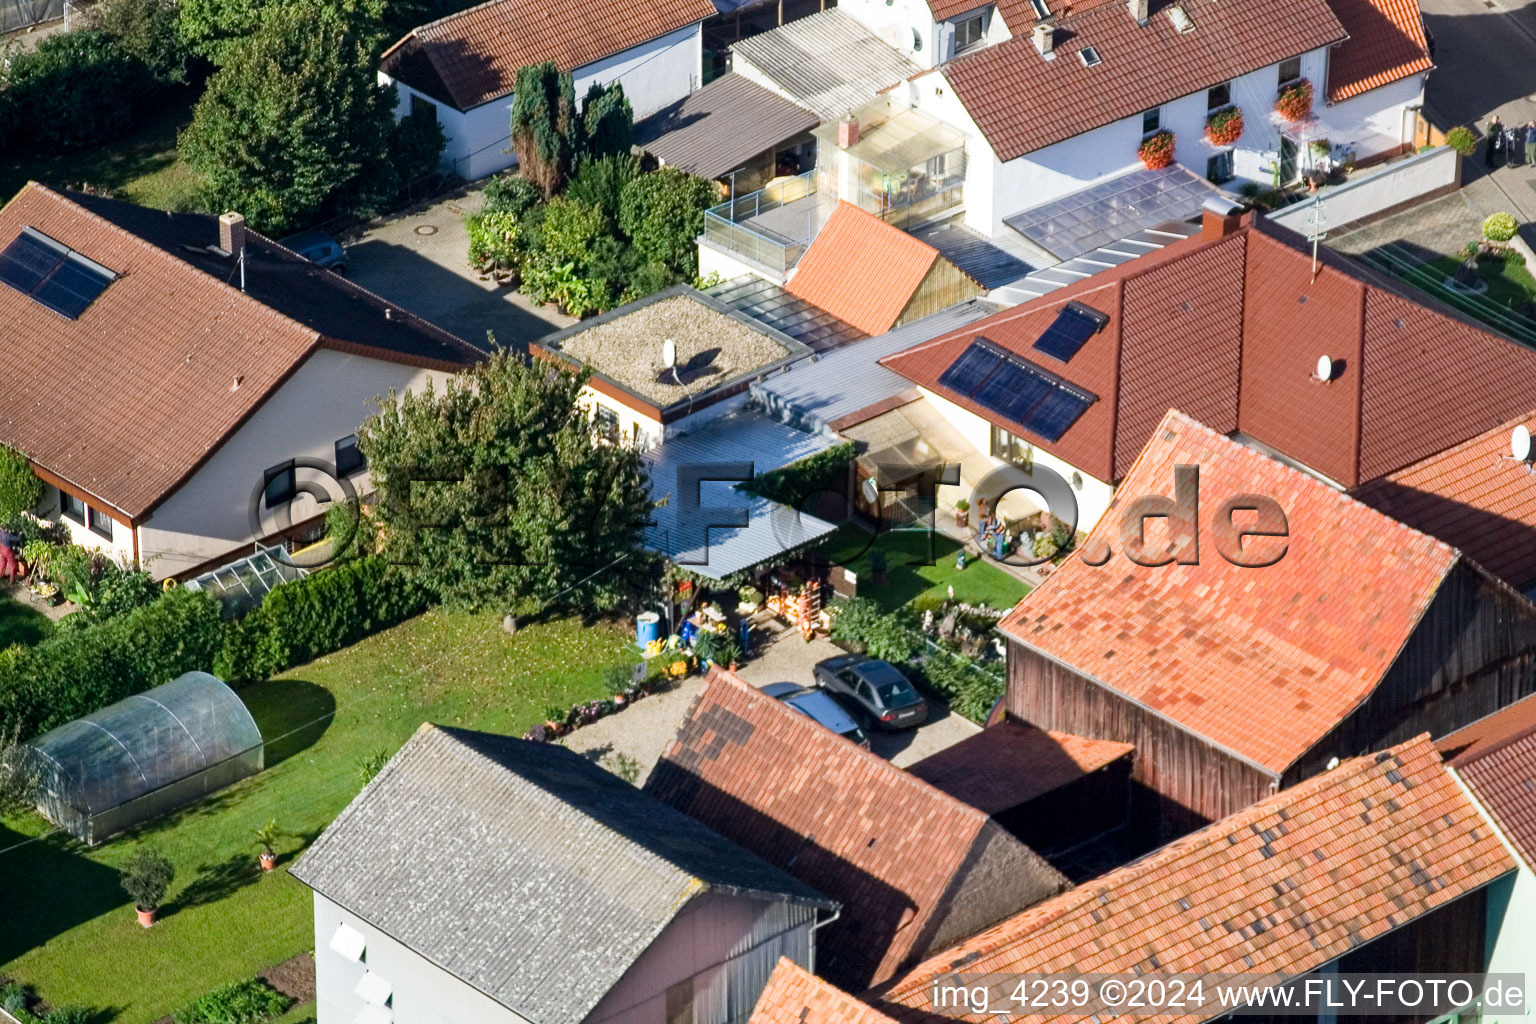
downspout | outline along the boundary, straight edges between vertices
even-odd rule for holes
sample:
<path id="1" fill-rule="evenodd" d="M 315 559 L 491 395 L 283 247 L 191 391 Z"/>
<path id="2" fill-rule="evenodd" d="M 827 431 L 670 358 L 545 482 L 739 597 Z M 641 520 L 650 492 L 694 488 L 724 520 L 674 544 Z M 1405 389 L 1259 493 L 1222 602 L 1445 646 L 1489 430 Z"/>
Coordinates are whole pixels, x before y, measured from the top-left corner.
<path id="1" fill-rule="evenodd" d="M 810 963 L 807 968 L 808 973 L 815 974 L 816 948 L 816 938 L 815 933 L 821 928 L 838 920 L 841 914 L 841 905 L 839 904 L 830 917 L 814 923 L 811 930 Z"/>

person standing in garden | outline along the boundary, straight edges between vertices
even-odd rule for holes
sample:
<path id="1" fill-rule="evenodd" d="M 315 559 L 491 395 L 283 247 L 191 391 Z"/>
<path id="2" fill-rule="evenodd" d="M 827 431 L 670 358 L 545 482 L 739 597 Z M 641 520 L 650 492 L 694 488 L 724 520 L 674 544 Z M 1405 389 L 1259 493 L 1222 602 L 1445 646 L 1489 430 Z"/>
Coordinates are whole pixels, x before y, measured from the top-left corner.
<path id="1" fill-rule="evenodd" d="M 16 549 L 21 545 L 21 537 L 4 527 L 0 527 L 0 574 L 9 584 L 14 584 L 20 565 Z"/>

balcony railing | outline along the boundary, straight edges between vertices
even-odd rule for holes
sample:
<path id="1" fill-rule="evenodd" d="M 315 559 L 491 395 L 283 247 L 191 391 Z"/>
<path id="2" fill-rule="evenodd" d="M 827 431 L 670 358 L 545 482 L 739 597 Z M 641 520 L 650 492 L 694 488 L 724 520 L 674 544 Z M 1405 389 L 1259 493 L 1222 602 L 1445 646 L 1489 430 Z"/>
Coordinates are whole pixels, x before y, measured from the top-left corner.
<path id="1" fill-rule="evenodd" d="M 808 171 L 794 177 L 774 182 L 765 188 L 711 208 L 705 213 L 704 240 L 780 275 L 794 267 L 827 217 L 827 204 L 817 190 L 814 171 Z"/>

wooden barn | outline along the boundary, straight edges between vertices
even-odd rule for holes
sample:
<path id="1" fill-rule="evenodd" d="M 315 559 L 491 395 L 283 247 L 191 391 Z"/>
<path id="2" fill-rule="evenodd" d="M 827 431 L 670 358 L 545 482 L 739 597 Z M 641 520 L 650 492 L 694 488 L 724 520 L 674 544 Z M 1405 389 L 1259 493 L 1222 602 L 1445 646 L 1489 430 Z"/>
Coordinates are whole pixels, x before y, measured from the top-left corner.
<path id="1" fill-rule="evenodd" d="M 1315 774 L 1333 762 L 1425 732 L 1441 737 L 1532 692 L 1536 606 L 1450 546 L 1398 523 L 1312 477 L 1170 411 L 1149 441 L 1087 543 L 999 624 L 1010 644 L 1007 712 L 1040 728 L 1135 744 L 1136 820 L 1160 840 L 1221 818 Z M 1254 494 L 1274 501 L 1283 513 L 1285 536 L 1240 535 L 1255 528 Z M 1177 511 L 1174 478 L 1177 467 L 1198 466 L 1198 498 Z M 1142 519 L 1148 497 L 1161 504 L 1162 514 Z"/>

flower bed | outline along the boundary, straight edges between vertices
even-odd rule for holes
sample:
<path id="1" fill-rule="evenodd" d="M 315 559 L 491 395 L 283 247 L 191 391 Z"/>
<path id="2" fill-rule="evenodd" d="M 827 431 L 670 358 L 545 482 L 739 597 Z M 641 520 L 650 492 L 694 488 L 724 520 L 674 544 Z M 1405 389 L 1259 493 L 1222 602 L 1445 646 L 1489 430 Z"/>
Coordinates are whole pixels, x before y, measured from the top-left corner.
<path id="1" fill-rule="evenodd" d="M 1312 84 L 1306 79 L 1301 79 L 1279 91 L 1274 110 L 1287 120 L 1294 123 L 1306 120 L 1311 114 L 1314 92 Z"/>
<path id="2" fill-rule="evenodd" d="M 1215 111 L 1208 115 L 1206 123 L 1206 136 L 1209 142 L 1215 146 L 1224 147 L 1232 145 L 1243 135 L 1244 129 L 1243 115 L 1240 108 L 1234 106 Z"/>
<path id="3" fill-rule="evenodd" d="M 1168 167 L 1174 161 L 1175 149 L 1175 137 L 1172 131 L 1163 130 L 1145 139 L 1139 148 L 1138 155 L 1147 169 L 1154 170 Z"/>

